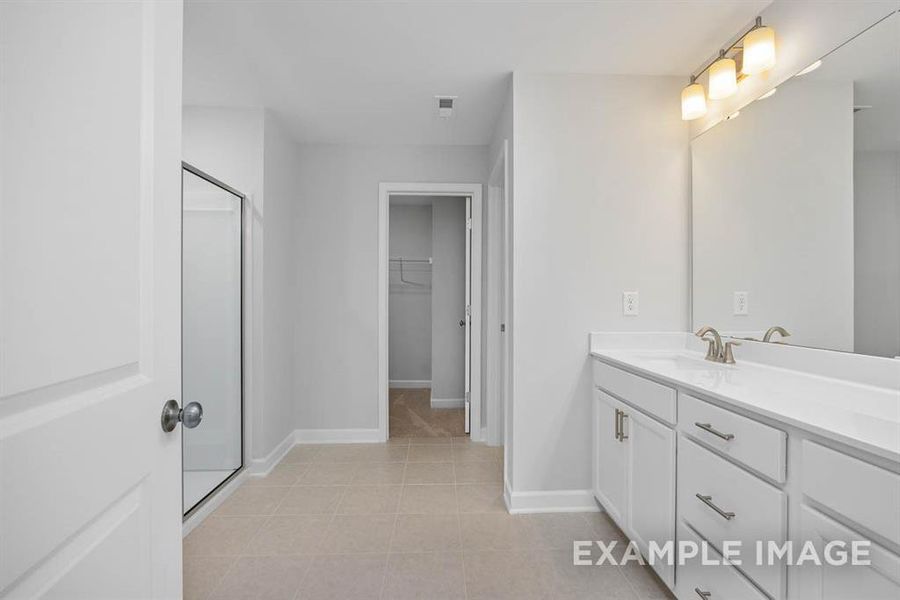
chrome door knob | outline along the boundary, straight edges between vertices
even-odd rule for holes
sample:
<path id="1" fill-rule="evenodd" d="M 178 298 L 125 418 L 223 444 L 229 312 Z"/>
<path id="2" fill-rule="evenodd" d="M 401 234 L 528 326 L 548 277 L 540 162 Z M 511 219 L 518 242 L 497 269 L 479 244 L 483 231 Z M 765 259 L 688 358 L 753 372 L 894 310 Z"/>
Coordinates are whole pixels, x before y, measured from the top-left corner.
<path id="1" fill-rule="evenodd" d="M 192 429 L 198 426 L 202 420 L 203 416 L 203 408 L 201 404 L 197 402 L 191 402 L 184 407 L 181 412 L 180 418 L 184 426 L 189 429 Z"/>
<path id="2" fill-rule="evenodd" d="M 191 429 L 197 427 L 202 420 L 203 414 L 203 410 L 202 405 L 196 402 L 191 402 L 182 409 L 174 399 L 170 399 L 164 405 L 161 416 L 161 426 L 164 432 L 169 432 L 173 431 L 178 423 L 182 422 L 185 427 Z"/>

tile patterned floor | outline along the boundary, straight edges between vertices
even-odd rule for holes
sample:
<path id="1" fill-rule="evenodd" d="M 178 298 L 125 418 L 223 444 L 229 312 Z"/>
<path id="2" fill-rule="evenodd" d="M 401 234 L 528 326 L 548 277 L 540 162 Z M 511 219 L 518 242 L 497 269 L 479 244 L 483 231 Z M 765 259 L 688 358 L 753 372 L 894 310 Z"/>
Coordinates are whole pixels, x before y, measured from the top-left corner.
<path id="1" fill-rule="evenodd" d="M 257 599 L 262 600 L 303 600 L 414 599 L 427 600 L 578 599 L 582 598 L 644 600 L 671 597 L 647 568 L 579 567 L 572 566 L 572 540 L 621 539 L 621 532 L 602 514 L 508 515 L 502 500 L 502 450 L 472 443 L 466 437 L 391 439 L 387 444 L 296 446 L 267 477 L 250 479 L 184 540 L 185 600 Z"/>

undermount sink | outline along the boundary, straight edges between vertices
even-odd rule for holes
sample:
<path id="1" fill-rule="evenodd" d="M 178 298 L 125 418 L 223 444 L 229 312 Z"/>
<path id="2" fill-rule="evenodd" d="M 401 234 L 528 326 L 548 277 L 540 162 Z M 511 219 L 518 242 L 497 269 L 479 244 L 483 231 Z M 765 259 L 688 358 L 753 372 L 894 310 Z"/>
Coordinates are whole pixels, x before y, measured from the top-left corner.
<path id="1" fill-rule="evenodd" d="M 647 364 L 647 366 L 683 370 L 717 370 L 726 367 L 724 365 L 705 360 L 701 355 L 690 355 L 682 353 L 659 351 L 661 352 L 639 352 L 629 353 L 632 358 Z"/>

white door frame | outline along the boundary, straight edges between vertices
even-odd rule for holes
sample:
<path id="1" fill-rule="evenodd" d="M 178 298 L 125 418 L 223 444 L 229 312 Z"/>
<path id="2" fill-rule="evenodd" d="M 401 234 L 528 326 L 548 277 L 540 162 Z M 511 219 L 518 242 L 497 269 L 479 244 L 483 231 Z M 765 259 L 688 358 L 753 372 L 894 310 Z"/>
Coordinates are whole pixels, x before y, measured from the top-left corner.
<path id="1" fill-rule="evenodd" d="M 485 440 L 489 445 L 504 445 L 504 423 L 509 391 L 508 378 L 510 365 L 508 360 L 510 327 L 509 314 L 510 289 L 509 284 L 509 247 L 503 248 L 508 235 L 508 143 L 505 139 L 493 165 L 488 181 L 487 200 L 488 225 L 487 246 L 487 292 L 485 367 L 485 406 L 487 414 Z M 501 333 L 501 323 L 505 328 L 505 333 Z M 504 372 L 506 381 L 502 381 Z M 507 342 L 504 346 L 504 336 Z"/>
<path id="2" fill-rule="evenodd" d="M 379 439 L 387 441 L 389 433 L 388 399 L 389 395 L 389 331 L 388 327 L 389 285 L 389 218 L 390 196 L 415 195 L 454 197 L 467 196 L 472 198 L 472 259 L 471 282 L 472 287 L 471 316 L 472 347 L 470 360 L 471 370 L 471 440 L 478 441 L 482 440 L 481 419 L 481 381 L 482 281 L 482 184 L 422 183 L 379 183 L 378 281 L 378 395 L 379 417 L 378 421 Z"/>

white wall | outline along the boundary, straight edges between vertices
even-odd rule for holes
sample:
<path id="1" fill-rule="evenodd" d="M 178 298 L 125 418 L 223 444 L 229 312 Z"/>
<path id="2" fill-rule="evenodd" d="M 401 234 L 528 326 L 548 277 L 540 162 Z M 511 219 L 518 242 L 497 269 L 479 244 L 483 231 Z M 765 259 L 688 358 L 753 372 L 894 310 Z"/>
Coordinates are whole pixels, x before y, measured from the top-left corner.
<path id="1" fill-rule="evenodd" d="M 775 96 L 747 107 L 738 118 L 717 125 L 692 141 L 693 199 L 693 327 L 710 324 L 724 332 L 761 332 L 774 325 L 782 325 L 792 334 L 791 343 L 847 351 L 853 351 L 853 90 L 851 82 L 827 82 L 799 79 L 783 86 Z M 748 291 L 749 315 L 733 315 L 733 292 Z"/>
<path id="2" fill-rule="evenodd" d="M 426 264 L 410 263 L 403 264 L 403 278 L 421 285 L 421 287 L 401 282 L 400 262 L 390 264 L 389 309 L 389 379 L 391 384 L 403 382 L 430 382 L 432 371 L 432 267 Z M 432 256 L 432 205 L 401 205 L 391 204 L 389 219 L 389 253 L 392 257 L 425 258 Z"/>
<path id="3" fill-rule="evenodd" d="M 765 91 L 777 86 L 807 66 L 891 12 L 900 8 L 900 0 L 830 0 L 826 3 L 810 1 L 777 0 L 761 12 L 765 24 L 774 28 L 776 32 L 777 65 L 764 75 L 751 77 L 742 81 L 737 93 L 728 99 L 709 103 L 709 112 L 705 117 L 691 122 L 692 136 L 700 133 L 755 99 Z M 710 48 L 710 60 L 718 53 L 718 46 Z M 740 31 L 722 33 L 737 35 Z M 747 24 L 745 29 L 751 27 L 752 22 Z M 696 65 L 696 71 L 703 65 Z"/>
<path id="4" fill-rule="evenodd" d="M 492 206 L 489 197 L 485 203 L 484 244 L 486 261 L 491 262 L 494 253 L 499 253 L 509 266 L 508 274 L 511 288 L 514 274 L 511 267 L 512 257 L 512 216 L 514 208 L 514 150 L 514 97 L 515 73 L 508 77 L 506 98 L 494 129 L 488 151 L 488 175 L 506 145 L 507 159 L 507 196 L 510 202 L 504 216 L 502 206 Z M 500 440 L 504 447 L 504 478 L 511 486 L 514 456 L 512 449 L 514 432 L 513 428 L 514 400 L 512 376 L 509 372 L 503 373 L 501 364 L 499 376 L 506 378 L 506 405 L 500 407 L 499 413 L 502 421 L 502 436 Z M 505 339 L 508 364 L 512 365 L 514 327 L 511 301 L 496 292 L 492 294 L 494 287 L 487 284 L 489 269 L 483 268 L 483 291 L 485 289 L 483 314 L 488 315 L 487 303 L 503 300 L 507 306 Z M 504 240 L 502 234 L 492 243 L 488 243 L 487 234 L 495 219 L 501 220 L 505 216 L 507 221 L 507 231 L 510 239 Z M 486 337 L 489 333 L 486 327 L 482 340 L 484 351 L 481 373 L 488 374 L 487 361 L 501 361 L 503 357 L 490 355 L 492 345 L 488 345 Z M 487 404 L 489 393 L 485 376 L 482 383 L 482 426 L 486 425 L 484 418 L 488 415 Z M 497 351 L 502 353 L 502 339 Z M 504 282 L 501 275 L 498 279 L 501 286 Z M 499 246 L 504 243 L 508 247 L 504 250 Z"/>
<path id="5" fill-rule="evenodd" d="M 462 147 L 307 145 L 302 148 L 299 162 L 300 200 L 295 205 L 295 233 L 294 262 L 298 292 L 294 297 L 295 327 L 295 395 L 296 425 L 302 429 L 375 429 L 378 425 L 378 339 L 377 335 L 378 207 L 378 183 L 383 182 L 430 182 L 483 183 L 486 177 L 486 147 Z"/>
<path id="6" fill-rule="evenodd" d="M 859 152 L 854 157 L 855 303 L 855 352 L 886 356 L 900 356 L 900 152 Z"/>
<path id="7" fill-rule="evenodd" d="M 206 107 L 200 106 L 184 106 L 183 111 L 183 134 L 182 138 L 183 160 L 234 188 L 246 196 L 252 220 L 253 246 L 249 251 L 253 261 L 249 274 L 245 273 L 245 287 L 249 282 L 258 297 L 243 309 L 252 311 L 251 323 L 262 323 L 263 249 L 263 225 L 261 208 L 263 193 L 263 178 L 264 110 L 258 109 Z M 245 406 L 253 406 L 253 402 L 264 397 L 263 376 L 253 377 L 253 373 L 263 373 L 263 328 L 252 328 L 252 339 L 243 339 L 245 355 L 249 353 L 252 373 L 245 373 L 245 393 L 251 397 L 245 399 Z M 252 414 L 244 416 L 251 419 L 251 430 L 262 431 L 262 415 L 251 409 Z M 257 444 L 258 440 L 252 439 L 251 458 L 266 455 Z"/>
<path id="8" fill-rule="evenodd" d="M 250 302 L 252 337 L 244 340 L 245 355 L 249 355 L 252 364 L 246 401 L 251 413 L 251 458 L 264 458 L 293 428 L 293 338 L 292 333 L 294 288 L 292 262 L 295 258 L 292 239 L 293 205 L 297 200 L 298 148 L 284 133 L 276 118 L 262 109 L 195 107 L 184 107 L 183 158 L 188 162 L 246 195 L 250 209 L 253 247 L 249 249 L 253 262 L 245 276 L 245 285 L 250 284 L 254 292 Z"/>
<path id="9" fill-rule="evenodd" d="M 464 198 L 437 198 L 432 205 L 433 225 L 433 251 L 432 328 L 432 398 L 443 400 L 465 400 L 465 329 L 459 326 L 459 321 L 465 317 L 465 262 L 466 210 Z"/>
<path id="10" fill-rule="evenodd" d="M 514 117 L 515 134 L 514 259 L 514 344 L 513 491 L 590 489 L 590 419 L 591 379 L 587 333 L 599 330 L 685 330 L 688 325 L 688 128 L 681 120 L 677 100 L 684 78 L 631 76 L 539 75 L 516 73 Z M 640 317 L 622 317 L 622 290 L 640 291 Z"/>
<path id="11" fill-rule="evenodd" d="M 293 221 L 294 205 L 300 201 L 300 178 L 298 166 L 301 162 L 300 148 L 288 135 L 282 124 L 267 110 L 265 117 L 264 153 L 263 252 L 264 270 L 263 275 L 264 405 L 254 407 L 254 412 L 261 408 L 262 436 L 254 435 L 254 446 L 263 456 L 271 451 L 294 430 L 294 366 L 293 327 L 296 317 L 295 296 L 306 294 L 302 284 L 295 288 L 295 261 Z"/>

